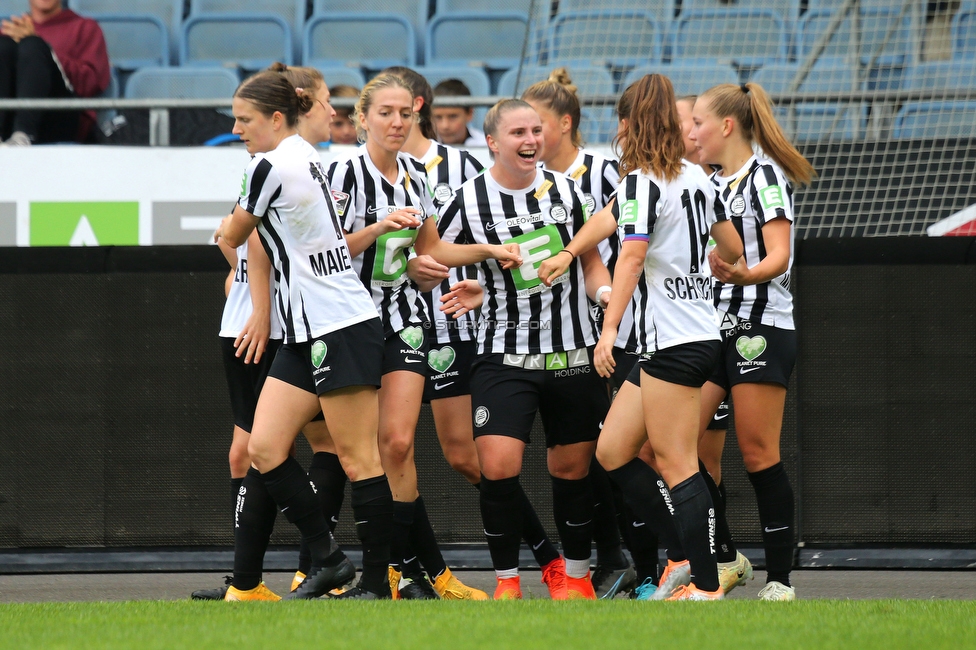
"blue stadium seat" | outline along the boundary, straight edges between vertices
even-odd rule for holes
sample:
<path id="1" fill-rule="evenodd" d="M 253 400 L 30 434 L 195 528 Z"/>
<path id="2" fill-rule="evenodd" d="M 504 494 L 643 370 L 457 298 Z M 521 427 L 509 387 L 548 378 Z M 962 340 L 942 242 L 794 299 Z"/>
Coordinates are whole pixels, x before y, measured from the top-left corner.
<path id="1" fill-rule="evenodd" d="M 892 134 L 895 139 L 933 138 L 970 138 L 976 136 L 976 101 L 952 101 L 950 102 L 911 102 L 904 104 L 895 117 Z"/>
<path id="2" fill-rule="evenodd" d="M 11 16 L 16 15 L 18 16 L 29 12 L 28 5 L 25 0 L 0 0 L 0 19 L 6 19 Z"/>
<path id="3" fill-rule="evenodd" d="M 906 90 L 935 90 L 976 89 L 976 57 L 963 59 L 920 63 L 907 70 L 903 79 L 902 88 Z"/>
<path id="4" fill-rule="evenodd" d="M 314 17 L 307 23 L 304 37 L 303 58 L 305 65 L 320 67 L 359 67 L 374 71 L 397 65 L 414 66 L 416 59 L 416 47 L 415 36 L 412 26 L 404 17 L 394 14 L 331 13 Z"/>
<path id="5" fill-rule="evenodd" d="M 135 2 L 131 0 L 70 0 L 70 9 L 84 16 L 90 16 L 94 14 L 150 14 L 160 19 L 166 27 L 168 40 L 170 47 L 169 57 L 171 62 L 175 63 L 178 59 L 178 45 L 183 19 L 183 0 L 139 0 Z M 15 2 L 21 5 L 27 5 L 21 0 L 0 0 L 0 6 L 5 2 Z"/>
<path id="6" fill-rule="evenodd" d="M 428 0 L 400 0 L 393 2 L 386 0 L 312 0 L 312 17 L 325 16 L 337 13 L 386 14 L 395 14 L 403 17 L 412 25 L 417 42 L 416 60 L 420 60 L 423 55 L 423 43 L 421 38 L 425 31 L 429 15 Z"/>
<path id="7" fill-rule="evenodd" d="M 149 14 L 137 14 L 93 13 L 88 15 L 98 22 L 105 39 L 110 62 L 113 67 L 120 70 L 129 71 L 148 66 L 169 66 L 170 49 L 166 26 L 156 17 Z"/>
<path id="8" fill-rule="evenodd" d="M 964 6 L 953 16 L 951 26 L 952 59 L 967 59 L 976 58 L 976 5 Z"/>
<path id="9" fill-rule="evenodd" d="M 365 76 L 357 69 L 346 67 L 316 67 L 322 74 L 327 85 L 331 88 L 337 85 L 346 85 L 354 87 L 361 90 L 365 84 Z"/>
<path id="10" fill-rule="evenodd" d="M 643 66 L 631 70 L 626 76 L 620 88 L 621 92 L 629 86 L 647 74 L 657 73 L 667 76 L 671 81 L 677 97 L 692 95 L 697 95 L 714 86 L 726 83 L 739 84 L 738 72 L 730 65 L 721 63 L 686 63 L 676 62 L 667 65 Z"/>
<path id="11" fill-rule="evenodd" d="M 229 14 L 238 14 L 242 11 L 258 13 L 273 14 L 281 17 L 289 25 L 294 49 L 294 60 L 299 60 L 300 54 L 300 37 L 303 32 L 306 15 L 306 0 L 247 0 L 243 2 L 239 0 L 189 0 L 189 17 L 200 15 Z"/>
<path id="12" fill-rule="evenodd" d="M 508 12 L 482 12 L 478 13 L 458 13 L 435 16 L 427 26 L 425 65 L 463 65 L 468 63 L 496 70 L 509 69 L 519 64 L 527 25 L 527 17 L 524 13 Z"/>
<path id="13" fill-rule="evenodd" d="M 681 12 L 733 9 L 767 9 L 774 8 L 788 23 L 794 23 L 799 19 L 800 11 L 800 0 L 682 0 L 681 7 Z"/>
<path id="14" fill-rule="evenodd" d="M 626 68 L 645 63 L 655 63 L 661 61 L 663 33 L 658 24 L 650 13 L 626 10 L 596 11 L 559 13 L 552 19 L 546 43 L 546 60 L 551 65 L 565 65 L 581 62 L 591 65 L 608 65 L 620 68 Z"/>
<path id="15" fill-rule="evenodd" d="M 180 47 L 180 65 L 196 65 L 236 67 L 249 71 L 261 70 L 277 60 L 291 65 L 294 60 L 290 28 L 283 18 L 273 14 L 220 14 L 198 15 L 188 18 L 184 24 Z"/>
<path id="16" fill-rule="evenodd" d="M 691 60 L 730 63 L 740 68 L 754 68 L 770 63 L 786 62 L 787 58 L 787 30 L 783 17 L 775 11 L 758 9 L 726 9 L 682 12 L 673 26 L 671 49 L 672 61 Z"/>
<path id="17" fill-rule="evenodd" d="M 568 67 L 568 71 L 573 83 L 578 89 L 577 93 L 581 99 L 590 96 L 611 96 L 615 94 L 615 85 L 611 73 L 605 68 L 598 66 L 587 66 L 578 65 Z M 581 107 L 581 131 L 587 143 L 598 143 L 607 142 L 616 132 L 616 120 L 613 106 L 585 106 Z M 496 94 L 508 97 L 517 97 L 534 83 L 548 79 L 553 69 L 561 66 L 523 66 L 520 74 L 517 68 L 510 70 L 501 76 Z"/>
<path id="18" fill-rule="evenodd" d="M 610 2 L 603 0 L 560 0 L 558 7 L 558 14 L 586 11 L 619 10 L 649 12 L 661 28 L 662 32 L 666 32 L 668 27 L 675 17 L 676 13 L 676 0 L 663 0 L 659 2 L 648 2 L 648 0 L 614 0 Z M 687 4 L 687 0 L 683 4 Z"/>
<path id="19" fill-rule="evenodd" d="M 791 107 L 777 107 L 776 112 L 781 125 L 796 141 L 854 139 L 863 133 L 867 117 L 867 109 L 863 103 L 847 104 L 840 102 L 804 102 L 795 104 Z M 812 92 L 835 93 L 855 90 L 857 86 L 855 71 L 849 66 L 838 60 L 825 60 L 817 63 L 798 87 L 797 92 Z M 757 71 L 750 80 L 759 84 L 770 94 L 780 94 L 789 92 L 792 82 L 802 67 L 797 63 L 767 65 Z"/>
<path id="20" fill-rule="evenodd" d="M 240 82 L 238 75 L 229 69 L 221 67 L 176 67 L 172 68 L 144 68 L 137 71 L 130 77 L 125 88 L 125 97 L 131 99 L 142 98 L 157 99 L 161 98 L 192 99 L 231 98 Z"/>
<path id="21" fill-rule="evenodd" d="M 463 13 L 481 13 L 485 11 L 521 13 L 525 15 L 529 21 L 529 42 L 526 48 L 526 56 L 522 63 L 527 64 L 537 62 L 540 50 L 544 41 L 550 18 L 551 3 L 546 0 L 494 0 L 488 4 L 483 0 L 433 0 L 434 6 L 434 16 Z"/>
<path id="22" fill-rule="evenodd" d="M 428 66 L 415 68 L 416 71 L 425 77 L 432 87 L 447 79 L 457 79 L 463 82 L 471 92 L 472 96 L 491 96 L 491 82 L 486 72 L 481 68 L 469 66 Z M 472 124 L 480 130 L 482 126 L 487 109 L 482 107 L 475 107 Z"/>

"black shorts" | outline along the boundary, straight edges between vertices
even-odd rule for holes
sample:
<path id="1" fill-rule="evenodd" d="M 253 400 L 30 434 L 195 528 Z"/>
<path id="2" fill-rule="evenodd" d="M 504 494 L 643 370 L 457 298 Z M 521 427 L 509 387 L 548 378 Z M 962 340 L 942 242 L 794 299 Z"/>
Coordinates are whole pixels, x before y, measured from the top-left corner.
<path id="1" fill-rule="evenodd" d="M 431 333 L 427 326 L 419 325 L 410 325 L 390 336 L 385 339 L 382 369 L 382 375 L 395 371 L 404 370 L 427 376 L 427 355 L 429 350 Z"/>
<path id="2" fill-rule="evenodd" d="M 282 340 L 270 339 L 259 363 L 244 364 L 244 356 L 237 357 L 234 345 L 235 338 L 220 337 L 223 362 L 231 400 L 232 411 L 235 425 L 248 433 L 252 430 L 255 411 L 259 395 L 280 345 Z"/>
<path id="3" fill-rule="evenodd" d="M 708 426 L 708 430 L 722 430 L 727 431 L 729 426 L 729 418 L 730 414 L 729 403 L 729 397 L 727 396 L 720 404 L 712 418 Z"/>
<path id="4" fill-rule="evenodd" d="M 475 438 L 481 435 L 501 435 L 516 438 L 528 444 L 536 412 L 540 413 L 545 432 L 546 448 L 596 440 L 610 404 L 606 384 L 592 367 L 592 348 L 546 355 L 513 355 L 493 354 L 477 356 L 472 367 L 471 382 L 473 429 Z"/>
<path id="5" fill-rule="evenodd" d="M 739 320 L 736 325 L 721 332 L 723 338 L 720 360 L 708 380 L 729 391 L 733 385 L 744 383 L 775 383 L 787 387 L 795 363 L 797 352 L 797 338 L 795 330 L 788 330 L 751 322 Z"/>
<path id="6" fill-rule="evenodd" d="M 665 348 L 640 358 L 639 366 L 644 372 L 657 379 L 674 384 L 699 388 L 708 380 L 718 359 L 721 345 L 719 341 L 698 341 Z"/>
<path id="7" fill-rule="evenodd" d="M 424 390 L 423 402 L 428 403 L 433 400 L 460 396 L 470 394 L 470 379 L 471 369 L 477 350 L 477 343 L 473 341 L 462 341 L 464 342 L 441 344 L 433 343 L 429 351 L 427 360 L 428 372 Z"/>
<path id="8" fill-rule="evenodd" d="M 629 353 L 619 347 L 613 347 L 613 358 L 616 364 L 613 372 L 608 381 L 611 388 L 611 396 L 614 397 L 627 379 L 637 363 L 639 356 L 634 353 Z"/>
<path id="9" fill-rule="evenodd" d="M 307 342 L 282 345 L 268 375 L 308 392 L 320 395 L 349 386 L 380 386 L 383 357 L 383 333 L 380 321 L 376 318 L 335 331 Z"/>

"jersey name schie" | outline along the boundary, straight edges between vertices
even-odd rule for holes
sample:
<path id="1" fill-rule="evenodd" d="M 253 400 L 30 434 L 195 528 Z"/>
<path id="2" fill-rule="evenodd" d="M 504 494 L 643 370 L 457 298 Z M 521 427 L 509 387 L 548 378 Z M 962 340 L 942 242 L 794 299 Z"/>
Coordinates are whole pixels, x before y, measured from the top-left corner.
<path id="1" fill-rule="evenodd" d="M 423 222 L 434 213 L 435 208 L 425 189 L 425 169 L 418 161 L 403 153 L 398 155 L 398 175 L 395 183 L 390 183 L 376 167 L 363 144 L 351 157 L 334 161 L 328 170 L 331 185 L 345 232 L 357 232 L 384 219 L 389 214 L 406 206 L 420 210 L 418 217 Z M 369 291 L 382 320 L 385 336 L 389 337 L 408 326 L 429 322 L 425 306 L 416 285 L 406 274 L 409 253 L 418 235 L 418 228 L 408 228 L 383 234 L 360 255 L 353 260 L 353 266 L 362 283 Z"/>
<path id="2" fill-rule="evenodd" d="M 499 185 L 488 171 L 458 188 L 452 202 L 441 208 L 439 226 L 443 240 L 454 243 L 519 244 L 523 263 L 517 268 L 504 271 L 496 260 L 488 260 L 479 264 L 479 280 L 486 289 L 478 325 L 479 353 L 534 354 L 567 351 L 595 345 L 596 329 L 589 312 L 580 260 L 573 260 L 567 273 L 555 279 L 551 288 L 543 285 L 537 274 L 539 265 L 564 247 L 585 221 L 585 200 L 574 183 L 565 176 L 538 169 L 532 185 L 528 189 L 510 190 Z"/>
<path id="3" fill-rule="evenodd" d="M 715 173 L 710 178 L 718 193 L 714 211 L 721 218 L 728 218 L 734 225 L 743 241 L 745 262 L 750 269 L 766 258 L 766 248 L 762 232 L 763 225 L 774 219 L 786 218 L 790 225 L 790 253 L 787 269 L 782 275 L 760 284 L 745 286 L 715 282 L 717 309 L 749 321 L 785 329 L 794 329 L 790 275 L 793 259 L 793 242 L 795 234 L 793 203 L 793 189 L 780 168 L 771 161 L 753 156 L 739 171 L 724 178 Z"/>
<path id="4" fill-rule="evenodd" d="M 707 257 L 709 231 L 716 218 L 714 210 L 714 190 L 701 167 L 683 160 L 683 171 L 673 183 L 639 171 L 631 172 L 622 181 L 613 210 L 623 234 L 624 241 L 639 240 L 648 242 L 643 273 L 634 292 L 633 305 L 639 353 L 647 353 L 674 346 L 697 341 L 719 340 L 719 331 L 715 321 L 711 280 Z"/>
<path id="5" fill-rule="evenodd" d="M 274 307 L 284 331 L 285 344 L 300 343 L 375 317 L 376 310 L 352 268 L 352 263 L 318 152 L 297 134 L 283 140 L 273 151 L 256 155 L 248 166 L 243 180 L 239 206 L 259 219 L 258 232 L 274 268 L 275 290 Z"/>
<path id="6" fill-rule="evenodd" d="M 465 182 L 481 173 L 484 169 L 480 162 L 467 152 L 441 144 L 433 143 L 425 155 L 419 159 L 424 166 L 427 173 L 427 190 L 436 208 L 440 209 L 444 204 L 453 199 L 455 189 Z M 437 343 L 442 344 L 474 340 L 474 331 L 475 323 L 474 314 L 468 313 L 456 319 L 445 315 L 440 309 L 442 295 L 449 291 L 451 286 L 465 278 L 465 268 L 452 268 L 450 272 L 450 277 L 430 291 L 422 294 L 434 329 Z"/>

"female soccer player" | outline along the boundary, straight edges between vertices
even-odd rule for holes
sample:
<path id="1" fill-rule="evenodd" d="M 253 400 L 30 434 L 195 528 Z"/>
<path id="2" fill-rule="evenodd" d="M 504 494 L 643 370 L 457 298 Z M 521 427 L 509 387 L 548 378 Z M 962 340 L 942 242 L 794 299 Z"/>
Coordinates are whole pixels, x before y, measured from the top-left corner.
<path id="1" fill-rule="evenodd" d="M 618 223 L 625 233 L 600 340 L 594 354 L 594 365 L 601 375 L 610 376 L 615 366 L 612 350 L 622 313 L 633 303 L 641 360 L 619 392 L 605 423 L 597 449 L 598 460 L 623 490 L 632 508 L 646 522 L 653 522 L 658 514 L 653 505 L 663 493 L 690 567 L 690 584 L 682 585 L 666 596 L 674 600 L 715 600 L 725 596 L 719 585 L 711 531 L 712 503 L 698 466 L 697 447 L 701 386 L 710 374 L 720 349 L 705 255 L 710 232 L 716 238 L 718 254 L 731 261 L 741 255 L 741 244 L 730 223 L 715 222 L 713 190 L 701 168 L 685 160 L 672 86 L 666 77 L 648 74 L 628 89 L 621 101 L 631 104 L 621 128 L 626 131 L 620 165 L 626 173 L 611 210 L 599 213 L 566 249 L 571 256 L 592 244 L 591 230 L 605 235 Z M 669 488 L 664 490 L 654 470 L 636 456 L 645 441 L 649 442 L 658 470 Z M 661 590 L 669 586 L 664 575 Z"/>
<path id="2" fill-rule="evenodd" d="M 572 80 L 566 68 L 557 68 L 548 79 L 534 84 L 523 92 L 522 99 L 534 108 L 542 120 L 544 145 L 541 158 L 545 168 L 572 178 L 583 193 L 589 215 L 594 214 L 605 206 L 616 189 L 619 179 L 617 163 L 595 151 L 584 149 L 580 130 L 581 108 Z M 631 528 L 632 520 L 621 499 L 615 499 L 614 491 L 605 471 L 594 461 L 590 469 L 597 506 L 593 528 L 597 551 L 597 566 L 592 578 L 597 596 L 612 599 L 617 593 L 631 591 L 637 584 L 637 576 L 621 549 L 621 532 L 625 533 L 636 562 L 656 575 L 657 559 L 657 540 L 635 540 L 633 536 L 646 537 L 647 527 Z M 619 364 L 629 366 L 610 377 L 611 394 L 616 392 L 637 357 L 630 353 L 637 347 L 633 338 L 632 315 L 628 312 L 624 317 L 615 351 Z M 615 233 L 598 245 L 601 257 L 612 276 L 620 245 L 619 236 Z M 595 319 L 600 322 L 605 304 L 593 306 Z M 618 523 L 618 508 L 624 519 Z"/>
<path id="3" fill-rule="evenodd" d="M 523 266 L 510 270 L 490 261 L 481 264 L 478 271 L 485 288 L 478 332 L 478 353 L 471 375 L 474 432 L 481 466 L 481 505 L 483 521 L 497 579 L 496 599 L 521 598 L 517 561 L 522 531 L 520 474 L 522 458 L 536 412 L 540 410 L 546 433 L 549 471 L 552 477 L 554 515 L 564 548 L 567 598 L 596 598 L 589 575 L 593 496 L 587 475 L 599 428 L 610 401 L 605 386 L 593 371 L 590 347 L 596 338 L 586 299 L 610 278 L 596 251 L 572 262 L 570 270 L 547 288 L 537 275 L 538 264 L 558 252 L 585 221 L 585 199 L 568 177 L 537 168 L 542 146 L 542 122 L 531 106 L 520 100 L 504 100 L 489 110 L 485 123 L 488 146 L 495 163 L 488 172 L 460 186 L 451 202 L 440 211 L 443 240 L 517 244 L 522 252 Z"/>
<path id="4" fill-rule="evenodd" d="M 407 255 L 421 234 L 428 234 L 426 249 L 417 246 L 418 254 L 430 253 L 438 263 L 451 267 L 479 262 L 490 257 L 512 259 L 518 257 L 501 246 L 464 247 L 441 244 L 432 215 L 435 209 L 425 189 L 425 167 L 401 151 L 414 122 L 414 98 L 411 87 L 397 75 L 383 74 L 370 81 L 363 90 L 355 111 L 360 138 L 366 143 L 351 156 L 333 162 L 329 175 L 356 271 L 381 314 L 385 339 L 383 360 L 379 436 L 380 452 L 393 489 L 394 507 L 393 559 L 401 574 L 399 596 L 407 598 L 436 598 L 419 569 L 421 565 L 435 584 L 440 577 L 456 591 L 464 586 L 447 570 L 417 488 L 416 468 L 413 455 L 414 437 L 423 394 L 430 343 L 429 335 L 430 321 L 416 284 L 407 276 Z M 488 596 L 465 587 L 472 598 Z M 404 567 L 415 557 L 419 564 Z"/>
<path id="5" fill-rule="evenodd" d="M 733 223 L 744 241 L 744 257 L 732 264 L 710 254 L 712 274 L 717 278 L 715 301 L 724 324 L 721 361 L 703 389 L 703 411 L 713 411 L 730 390 L 733 399 L 736 435 L 748 475 L 756 494 L 767 566 L 767 583 L 758 596 L 764 600 L 795 600 L 795 590 L 789 582 L 794 550 L 794 495 L 780 457 L 780 438 L 787 386 L 796 357 L 796 337 L 793 320 L 789 278 L 793 255 L 793 184 L 808 184 L 816 174 L 812 166 L 786 139 L 775 119 L 767 93 L 755 82 L 742 85 L 725 84 L 709 89 L 694 103 L 692 139 L 697 143 L 701 161 L 720 168 L 711 178 L 719 193 L 715 208 Z M 757 143 L 764 155 L 758 157 L 753 148 Z"/>
<path id="6" fill-rule="evenodd" d="M 276 276 L 275 309 L 285 337 L 258 400 L 248 453 L 259 475 L 248 474 L 242 487 L 247 496 L 272 500 L 301 531 L 312 556 L 308 577 L 288 597 L 313 599 L 350 580 L 356 570 L 335 543 L 307 475 L 290 453 L 297 432 L 322 410 L 352 487 L 352 505 L 363 550 L 363 572 L 358 586 L 346 593 L 346 597 L 363 598 L 389 597 L 386 576 L 392 520 L 392 496 L 377 451 L 378 395 L 382 362 L 382 328 L 371 300 L 356 276 L 318 154 L 297 132 L 298 116 L 312 110 L 315 100 L 309 90 L 298 90 L 279 72 L 265 71 L 246 80 L 233 95 L 234 129 L 254 156 L 245 173 L 240 200 L 232 215 L 224 219 L 214 236 L 236 247 L 256 228 L 271 257 Z"/>

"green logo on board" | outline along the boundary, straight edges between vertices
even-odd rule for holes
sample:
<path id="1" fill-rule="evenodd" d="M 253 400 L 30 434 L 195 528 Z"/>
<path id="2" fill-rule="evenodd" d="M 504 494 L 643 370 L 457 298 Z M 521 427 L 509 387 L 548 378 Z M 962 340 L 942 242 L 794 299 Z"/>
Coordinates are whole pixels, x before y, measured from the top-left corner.
<path id="1" fill-rule="evenodd" d="M 30 246 L 82 246 L 139 245 L 139 202 L 31 202 L 30 207 Z"/>

